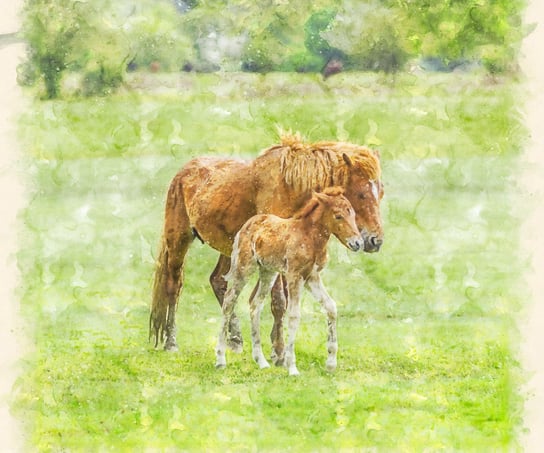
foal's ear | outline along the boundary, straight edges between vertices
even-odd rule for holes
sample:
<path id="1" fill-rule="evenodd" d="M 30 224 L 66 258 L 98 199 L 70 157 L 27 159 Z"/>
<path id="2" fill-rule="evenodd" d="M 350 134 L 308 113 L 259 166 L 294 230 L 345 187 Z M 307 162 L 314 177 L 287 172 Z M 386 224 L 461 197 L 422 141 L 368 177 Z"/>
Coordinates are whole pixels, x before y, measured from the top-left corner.
<path id="1" fill-rule="evenodd" d="M 349 156 L 345 153 L 344 154 L 343 152 L 342 157 L 344 161 L 348 167 L 352 167 L 353 165 L 353 163 Z"/>
<path id="2" fill-rule="evenodd" d="M 317 201 L 323 203 L 327 203 L 328 201 L 328 195 L 324 193 L 320 192 L 315 192 L 314 190 L 313 195 L 313 197 L 317 199 Z"/>

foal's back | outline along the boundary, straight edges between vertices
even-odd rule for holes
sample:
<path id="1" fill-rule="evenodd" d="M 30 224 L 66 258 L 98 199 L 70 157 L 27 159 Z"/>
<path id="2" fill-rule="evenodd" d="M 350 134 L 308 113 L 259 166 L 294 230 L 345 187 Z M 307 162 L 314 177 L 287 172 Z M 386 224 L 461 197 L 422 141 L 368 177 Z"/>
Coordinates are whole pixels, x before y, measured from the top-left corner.
<path id="1" fill-rule="evenodd" d="M 313 268 L 316 263 L 322 266 L 326 258 L 326 247 L 327 241 L 319 241 L 323 244 L 316 244 L 310 230 L 309 220 L 305 218 L 299 218 L 293 217 L 285 219 L 269 214 L 256 215 L 249 220 L 239 232 L 239 237 L 234 247 L 234 252 L 239 254 L 239 265 L 246 261 L 251 260 L 254 264 L 283 274 L 288 271 L 301 272 L 305 274 Z"/>

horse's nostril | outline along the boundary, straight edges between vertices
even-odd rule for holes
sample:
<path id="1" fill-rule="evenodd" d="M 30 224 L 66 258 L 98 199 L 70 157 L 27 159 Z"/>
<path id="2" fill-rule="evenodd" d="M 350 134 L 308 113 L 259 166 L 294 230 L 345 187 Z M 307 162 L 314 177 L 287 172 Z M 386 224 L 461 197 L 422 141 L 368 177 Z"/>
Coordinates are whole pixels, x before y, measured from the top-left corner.
<path id="1" fill-rule="evenodd" d="M 382 245 L 383 241 L 382 239 L 375 236 L 372 236 L 370 239 L 370 241 L 371 245 L 378 248 Z"/>

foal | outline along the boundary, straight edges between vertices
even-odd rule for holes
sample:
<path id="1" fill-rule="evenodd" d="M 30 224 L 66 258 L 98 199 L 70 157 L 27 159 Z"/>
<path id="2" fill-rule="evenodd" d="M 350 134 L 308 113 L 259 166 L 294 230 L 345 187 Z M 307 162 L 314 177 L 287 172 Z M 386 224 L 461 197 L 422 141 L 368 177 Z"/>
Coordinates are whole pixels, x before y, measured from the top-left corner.
<path id="1" fill-rule="evenodd" d="M 261 368 L 270 367 L 262 352 L 260 337 L 260 316 L 266 296 L 280 273 L 285 277 L 287 291 L 288 339 L 285 355 L 285 363 L 290 375 L 298 375 L 294 347 L 296 333 L 300 320 L 300 297 L 302 285 L 306 285 L 315 299 L 322 304 L 328 315 L 328 356 L 326 367 L 330 372 L 336 368 L 337 341 L 336 328 L 337 311 L 335 301 L 327 294 L 319 275 L 327 260 L 327 243 L 332 233 L 346 246 L 355 252 L 364 245 L 355 221 L 355 212 L 349 201 L 344 197 L 342 188 L 332 187 L 321 193 L 314 193 L 305 206 L 287 220 L 273 215 L 257 215 L 249 219 L 236 235 L 231 260 L 231 268 L 225 279 L 229 282 L 223 305 L 223 321 L 216 349 L 216 368 L 226 367 L 225 349 L 229 323 L 238 297 L 249 278 L 255 271 L 259 271 L 258 287 L 250 301 L 252 356 Z"/>

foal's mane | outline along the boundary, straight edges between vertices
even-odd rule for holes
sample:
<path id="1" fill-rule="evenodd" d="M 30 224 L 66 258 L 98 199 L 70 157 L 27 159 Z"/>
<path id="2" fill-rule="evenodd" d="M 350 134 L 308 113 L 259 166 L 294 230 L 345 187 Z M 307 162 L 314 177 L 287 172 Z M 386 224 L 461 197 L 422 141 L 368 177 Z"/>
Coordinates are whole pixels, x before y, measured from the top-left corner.
<path id="1" fill-rule="evenodd" d="M 313 143 L 306 143 L 299 134 L 283 133 L 281 137 L 281 144 L 273 146 L 263 152 L 262 157 L 273 151 L 280 152 L 280 170 L 286 184 L 300 191 L 320 190 L 333 186 L 346 186 L 349 173 L 349 166 L 344 157 L 345 154 L 352 165 L 370 180 L 379 180 L 381 172 L 378 153 L 366 147 L 346 142 L 324 141 Z"/>

